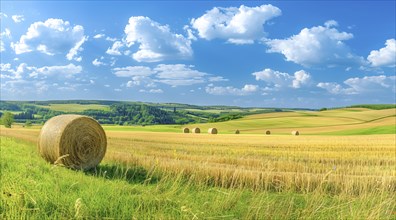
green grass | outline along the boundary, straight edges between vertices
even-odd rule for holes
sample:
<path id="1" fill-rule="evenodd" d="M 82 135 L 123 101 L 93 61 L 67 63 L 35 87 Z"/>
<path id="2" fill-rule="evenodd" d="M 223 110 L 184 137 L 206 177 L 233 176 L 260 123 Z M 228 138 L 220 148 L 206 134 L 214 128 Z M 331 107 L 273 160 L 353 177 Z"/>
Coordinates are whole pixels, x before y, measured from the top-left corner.
<path id="1" fill-rule="evenodd" d="M 141 131 L 160 132 L 181 132 L 181 130 L 183 126 L 179 125 L 157 125 L 139 126 L 140 125 L 132 126 L 127 126 L 109 125 L 104 125 L 103 128 L 107 131 Z"/>
<path id="2" fill-rule="evenodd" d="M 396 134 L 396 130 L 394 125 L 395 119 L 395 112 L 391 109 L 378 110 L 362 109 L 354 109 L 346 108 L 319 112 L 315 111 L 307 111 L 285 112 L 258 114 L 246 116 L 240 119 L 223 122 L 180 125 L 159 125 L 137 126 L 124 126 L 108 125 L 104 126 L 105 130 L 110 131 L 139 131 L 162 132 L 181 132 L 182 127 L 187 127 L 191 129 L 195 127 L 199 127 L 202 133 L 206 133 L 209 128 L 214 127 L 218 129 L 220 134 L 234 134 L 236 129 L 240 130 L 242 134 L 263 134 L 267 129 L 274 132 L 271 134 L 290 135 L 291 130 L 300 130 L 302 134 L 317 135 L 349 135 L 382 134 Z"/>
<path id="3" fill-rule="evenodd" d="M 388 109 L 396 108 L 396 104 L 363 104 L 359 105 L 353 105 L 347 108 L 364 108 L 371 109 L 375 110 Z"/>
<path id="4" fill-rule="evenodd" d="M 334 132 L 325 132 L 320 134 L 323 135 L 365 135 L 384 134 L 396 134 L 396 125 L 387 125 L 383 126 L 379 126 L 367 128 L 363 128 L 346 130 L 342 130 Z"/>
<path id="5" fill-rule="evenodd" d="M 93 104 L 83 104 L 85 105 L 79 104 L 51 104 L 48 106 L 37 105 L 39 106 L 37 107 L 48 108 L 55 111 L 70 112 L 81 112 L 85 110 L 91 109 L 96 110 L 109 110 L 109 106 L 105 105 Z"/>
<path id="6" fill-rule="evenodd" d="M 395 197 L 384 192 L 380 194 L 370 193 L 361 196 L 343 195 L 334 196 L 320 191 L 308 193 L 255 191 L 246 189 L 229 189 L 199 185 L 179 175 L 155 175 L 155 166 L 148 170 L 136 166 L 128 167 L 107 160 L 95 170 L 87 172 L 76 171 L 57 166 L 50 165 L 40 158 L 34 145 L 9 138 L 1 137 L 1 157 L 0 164 L 1 168 L 0 219 L 101 219 L 105 218 L 116 219 L 295 219 L 299 218 L 318 219 L 395 219 L 396 206 L 394 201 Z"/>

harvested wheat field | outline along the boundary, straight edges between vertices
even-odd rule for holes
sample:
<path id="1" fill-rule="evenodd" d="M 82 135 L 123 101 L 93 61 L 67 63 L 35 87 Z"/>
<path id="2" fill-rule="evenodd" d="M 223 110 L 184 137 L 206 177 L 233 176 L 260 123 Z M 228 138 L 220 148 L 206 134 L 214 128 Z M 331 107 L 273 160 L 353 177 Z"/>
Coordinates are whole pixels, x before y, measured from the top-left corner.
<path id="1" fill-rule="evenodd" d="M 114 131 L 113 126 L 104 126 L 107 138 L 107 152 L 101 164 L 92 171 L 78 172 L 50 164 L 40 157 L 36 147 L 41 126 L 26 128 L 17 125 L 10 129 L 1 127 L 2 204 L 5 204 L 1 216 L 6 218 L 27 216 L 37 218 L 43 218 L 60 216 L 70 218 L 77 216 L 92 218 L 127 218 L 131 215 L 141 218 L 159 217 L 163 218 L 209 218 L 220 216 L 231 219 L 236 218 L 287 218 L 344 218 L 361 219 L 372 218 L 389 219 L 396 210 L 396 169 L 395 146 L 396 138 L 394 134 L 353 135 L 302 135 L 295 137 L 289 133 L 284 135 L 242 134 L 213 134 L 188 135 L 181 133 L 179 129 L 174 132 L 130 131 Z M 57 199 L 53 200 L 47 196 L 54 191 Z M 63 209 L 54 210 L 54 203 Z M 368 125 L 362 123 L 363 129 Z M 80 207 L 78 213 L 75 207 Z"/>

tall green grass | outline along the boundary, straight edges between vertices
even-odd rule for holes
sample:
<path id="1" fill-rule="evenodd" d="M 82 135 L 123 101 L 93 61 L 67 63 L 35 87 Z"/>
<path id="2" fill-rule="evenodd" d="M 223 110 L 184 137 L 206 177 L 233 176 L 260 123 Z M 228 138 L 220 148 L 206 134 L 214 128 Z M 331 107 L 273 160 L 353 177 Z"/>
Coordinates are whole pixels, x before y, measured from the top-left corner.
<path id="1" fill-rule="evenodd" d="M 150 219 L 295 219 L 299 218 L 316 219 L 395 219 L 396 215 L 395 195 L 386 193 L 367 193 L 363 195 L 356 196 L 345 194 L 335 196 L 319 190 L 311 193 L 279 192 L 256 191 L 247 189 L 227 189 L 198 184 L 190 179 L 183 177 L 182 173 L 178 175 L 156 174 L 155 165 L 149 169 L 144 169 L 138 166 L 128 167 L 121 164 L 107 162 L 88 172 L 70 170 L 63 167 L 50 165 L 38 156 L 36 146 L 11 138 L 1 137 L 0 171 L 1 169 L 0 219 Z"/>

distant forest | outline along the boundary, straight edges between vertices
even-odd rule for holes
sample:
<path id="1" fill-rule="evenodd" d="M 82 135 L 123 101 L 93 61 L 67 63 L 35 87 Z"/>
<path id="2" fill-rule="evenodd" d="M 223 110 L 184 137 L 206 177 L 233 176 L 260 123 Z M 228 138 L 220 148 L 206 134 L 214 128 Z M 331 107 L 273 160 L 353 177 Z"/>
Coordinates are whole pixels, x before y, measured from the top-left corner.
<path id="1" fill-rule="evenodd" d="M 80 114 L 89 116 L 94 118 L 102 124 L 133 125 L 177 124 L 213 122 L 226 121 L 240 118 L 250 113 L 244 112 L 238 113 L 228 112 L 231 108 L 235 109 L 236 107 L 219 106 L 213 107 L 205 107 L 180 104 L 159 104 L 132 102 L 99 101 L 72 100 L 68 101 L 0 101 L 0 117 L 3 112 L 9 111 L 14 114 L 15 122 L 24 123 L 28 121 L 32 123 L 41 124 L 50 118 L 62 114 Z M 109 106 L 109 108 L 104 110 L 98 109 L 88 109 L 81 111 L 57 111 L 49 108 L 50 104 L 69 104 L 90 105 L 92 104 Z M 218 113 L 209 112 L 204 111 L 212 109 L 223 109 Z M 275 110 L 263 110 L 255 111 L 260 113 L 276 111 Z M 200 111 L 188 110 L 189 109 L 201 110 Z M 277 111 L 281 111 L 279 108 Z"/>

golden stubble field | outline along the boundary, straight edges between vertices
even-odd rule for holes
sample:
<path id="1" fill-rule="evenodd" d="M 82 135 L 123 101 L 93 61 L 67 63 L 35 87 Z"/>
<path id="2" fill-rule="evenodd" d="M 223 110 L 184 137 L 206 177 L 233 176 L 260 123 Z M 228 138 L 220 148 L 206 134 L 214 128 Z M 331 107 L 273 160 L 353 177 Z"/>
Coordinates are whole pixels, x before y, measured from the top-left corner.
<path id="1" fill-rule="evenodd" d="M 396 151 L 395 147 L 396 135 L 326 136 L 256 135 L 243 134 L 239 135 L 227 134 L 221 135 L 172 133 L 168 132 L 149 132 L 107 131 L 108 149 L 104 160 L 122 164 L 127 167 L 140 166 L 157 175 L 181 175 L 198 184 L 202 184 L 230 188 L 246 188 L 254 190 L 312 192 L 321 191 L 332 194 L 360 195 L 385 192 L 396 192 Z M 40 129 L 34 128 L 18 128 L 6 129 L 1 127 L 1 135 L 13 137 L 35 143 Z"/>

